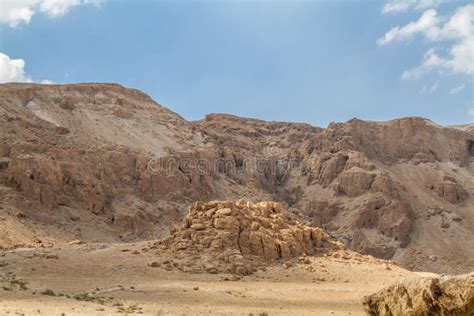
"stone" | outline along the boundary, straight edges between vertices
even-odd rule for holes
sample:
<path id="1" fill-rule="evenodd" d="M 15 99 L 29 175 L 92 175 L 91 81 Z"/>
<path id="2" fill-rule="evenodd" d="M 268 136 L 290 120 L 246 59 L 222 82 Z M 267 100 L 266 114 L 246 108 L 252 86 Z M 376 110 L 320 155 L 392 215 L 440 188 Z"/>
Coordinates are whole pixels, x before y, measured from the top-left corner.
<path id="1" fill-rule="evenodd" d="M 182 250 L 187 249 L 188 245 L 186 244 L 188 243 L 182 242 L 177 244 L 177 248 L 178 250 Z"/>
<path id="2" fill-rule="evenodd" d="M 196 230 L 204 230 L 206 228 L 204 224 L 200 223 L 195 223 L 197 224 L 192 224 L 191 227 L 191 229 Z"/>
<path id="3" fill-rule="evenodd" d="M 72 245 L 78 245 L 83 244 L 85 243 L 81 240 L 75 240 L 71 241 L 67 244 Z"/>
<path id="4" fill-rule="evenodd" d="M 223 216 L 227 216 L 231 215 L 232 211 L 230 208 L 223 208 L 225 209 L 221 209 L 216 212 L 216 216 L 218 217 Z"/>
<path id="5" fill-rule="evenodd" d="M 285 262 L 284 261 L 283 266 L 285 269 L 289 269 L 291 266 L 292 268 L 292 266 L 291 262 Z"/>
<path id="6" fill-rule="evenodd" d="M 254 221 L 253 221 L 251 225 L 251 230 L 256 231 L 260 228 L 260 224 L 258 222 Z"/>
<path id="7" fill-rule="evenodd" d="M 448 277 L 426 277 L 394 284 L 374 294 L 365 297 L 363 301 L 365 310 L 368 315 L 457 315 L 471 315 L 474 310 L 474 274 L 472 274 Z"/>
<path id="8" fill-rule="evenodd" d="M 239 222 L 236 218 L 227 216 L 228 217 L 216 217 L 214 220 L 214 227 L 220 229 L 225 229 L 235 231 L 235 230 L 239 230 L 240 223 Z"/>

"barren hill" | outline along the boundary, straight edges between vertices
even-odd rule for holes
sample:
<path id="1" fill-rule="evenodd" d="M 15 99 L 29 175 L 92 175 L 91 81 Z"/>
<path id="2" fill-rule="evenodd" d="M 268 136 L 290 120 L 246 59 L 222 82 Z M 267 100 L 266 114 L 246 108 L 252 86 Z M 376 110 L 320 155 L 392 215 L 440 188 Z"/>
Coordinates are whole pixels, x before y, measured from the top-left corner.
<path id="1" fill-rule="evenodd" d="M 406 118 L 385 122 L 370 122 L 354 119 L 345 123 L 332 123 L 325 129 L 303 124 L 264 121 L 217 114 L 208 115 L 203 120 L 190 122 L 155 102 L 139 91 L 112 84 L 42 85 L 28 84 L 2 84 L 0 90 L 0 244 L 4 247 L 61 245 L 73 239 L 102 242 L 140 240 L 166 235 L 172 225 L 182 220 L 189 205 L 196 201 L 236 199 L 244 198 L 253 201 L 272 200 L 284 203 L 300 221 L 310 226 L 323 227 L 353 250 L 383 258 L 392 258 L 407 268 L 447 273 L 470 272 L 474 266 L 474 134 L 472 126 L 442 127 L 422 118 Z"/>

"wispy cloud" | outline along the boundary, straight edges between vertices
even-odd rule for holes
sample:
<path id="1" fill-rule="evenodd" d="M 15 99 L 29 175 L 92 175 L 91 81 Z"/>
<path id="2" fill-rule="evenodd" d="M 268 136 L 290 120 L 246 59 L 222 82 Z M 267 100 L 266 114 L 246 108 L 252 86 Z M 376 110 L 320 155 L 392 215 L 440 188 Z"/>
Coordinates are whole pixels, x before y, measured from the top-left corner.
<path id="1" fill-rule="evenodd" d="M 393 0 L 386 3 L 385 4 L 382 9 L 382 13 L 385 14 L 404 12 L 411 10 L 423 10 L 438 7 L 442 3 L 447 1 L 445 0 Z"/>
<path id="2" fill-rule="evenodd" d="M 422 76 L 426 72 L 433 68 L 440 67 L 446 62 L 436 54 L 434 49 L 430 49 L 424 55 L 422 63 L 418 66 L 409 70 L 404 71 L 402 75 L 402 79 L 409 79 L 418 78 Z"/>
<path id="3" fill-rule="evenodd" d="M 380 47 L 394 42 L 408 40 L 420 35 L 430 42 L 437 43 L 448 43 L 450 47 L 447 54 L 443 56 L 434 48 L 430 48 L 425 54 L 423 59 L 420 65 L 404 72 L 402 76 L 403 79 L 418 78 L 428 71 L 437 70 L 441 73 L 461 74 L 472 75 L 474 71 L 474 5 L 468 5 L 457 8 L 451 16 L 438 16 L 437 10 L 431 9 L 424 12 L 418 20 L 409 23 L 403 26 L 397 26 L 392 28 L 376 41 Z"/>
<path id="4" fill-rule="evenodd" d="M 385 4 L 382 9 L 382 13 L 384 14 L 400 12 L 404 12 L 410 9 L 411 5 L 411 3 L 407 1 L 392 1 Z"/>
<path id="5" fill-rule="evenodd" d="M 50 17 L 60 17 L 68 13 L 71 8 L 82 5 L 88 5 L 90 4 L 99 6 L 102 0 L 0 0 L 0 23 L 4 23 L 12 27 L 16 27 L 22 23 L 26 24 L 30 23 L 32 17 L 38 13 L 43 13 Z"/>
<path id="6" fill-rule="evenodd" d="M 426 85 L 420 90 L 420 94 L 425 94 L 430 95 L 437 91 L 438 90 L 439 84 L 437 81 L 436 83 L 430 86 L 426 86 Z"/>
<path id="7" fill-rule="evenodd" d="M 395 41 L 400 41 L 408 39 L 413 37 L 418 34 L 422 34 L 427 33 L 437 25 L 438 21 L 437 13 L 434 9 L 430 9 L 422 14 L 418 21 L 411 22 L 402 27 L 398 26 L 394 27 L 389 31 L 382 37 L 377 40 L 377 45 L 386 45 Z"/>

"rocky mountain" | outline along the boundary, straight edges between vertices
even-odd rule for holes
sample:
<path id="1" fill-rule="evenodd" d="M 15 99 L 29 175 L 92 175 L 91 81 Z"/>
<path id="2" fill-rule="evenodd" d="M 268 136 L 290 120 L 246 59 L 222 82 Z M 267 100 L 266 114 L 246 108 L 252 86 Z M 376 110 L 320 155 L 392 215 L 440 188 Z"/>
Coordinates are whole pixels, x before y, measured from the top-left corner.
<path id="1" fill-rule="evenodd" d="M 254 202 L 271 200 L 283 203 L 300 222 L 313 227 L 324 227 L 332 236 L 358 252 L 396 261 L 406 268 L 447 273 L 470 272 L 474 266 L 474 125 L 443 127 L 423 118 L 404 118 L 386 122 L 371 122 L 354 119 L 344 123 L 332 123 L 325 129 L 305 124 L 263 121 L 213 113 L 198 121 L 190 122 L 155 102 L 142 92 L 112 84 L 43 85 L 27 84 L 2 84 L 0 90 L 0 245 L 5 248 L 34 245 L 46 247 L 75 239 L 103 242 L 142 240 L 167 235 L 173 225 L 183 219 L 189 206 L 196 201 L 245 199 Z"/>

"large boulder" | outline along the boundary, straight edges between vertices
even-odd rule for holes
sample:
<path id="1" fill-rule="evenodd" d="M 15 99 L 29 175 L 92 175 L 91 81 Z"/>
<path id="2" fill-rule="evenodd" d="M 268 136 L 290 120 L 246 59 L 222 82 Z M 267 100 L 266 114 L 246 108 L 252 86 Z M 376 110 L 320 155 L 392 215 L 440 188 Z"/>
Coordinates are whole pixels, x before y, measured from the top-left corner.
<path id="1" fill-rule="evenodd" d="M 402 283 L 398 283 L 364 298 L 363 304 L 368 315 L 474 315 L 474 273 L 467 275 L 451 277 L 437 277 L 421 278 Z"/>

